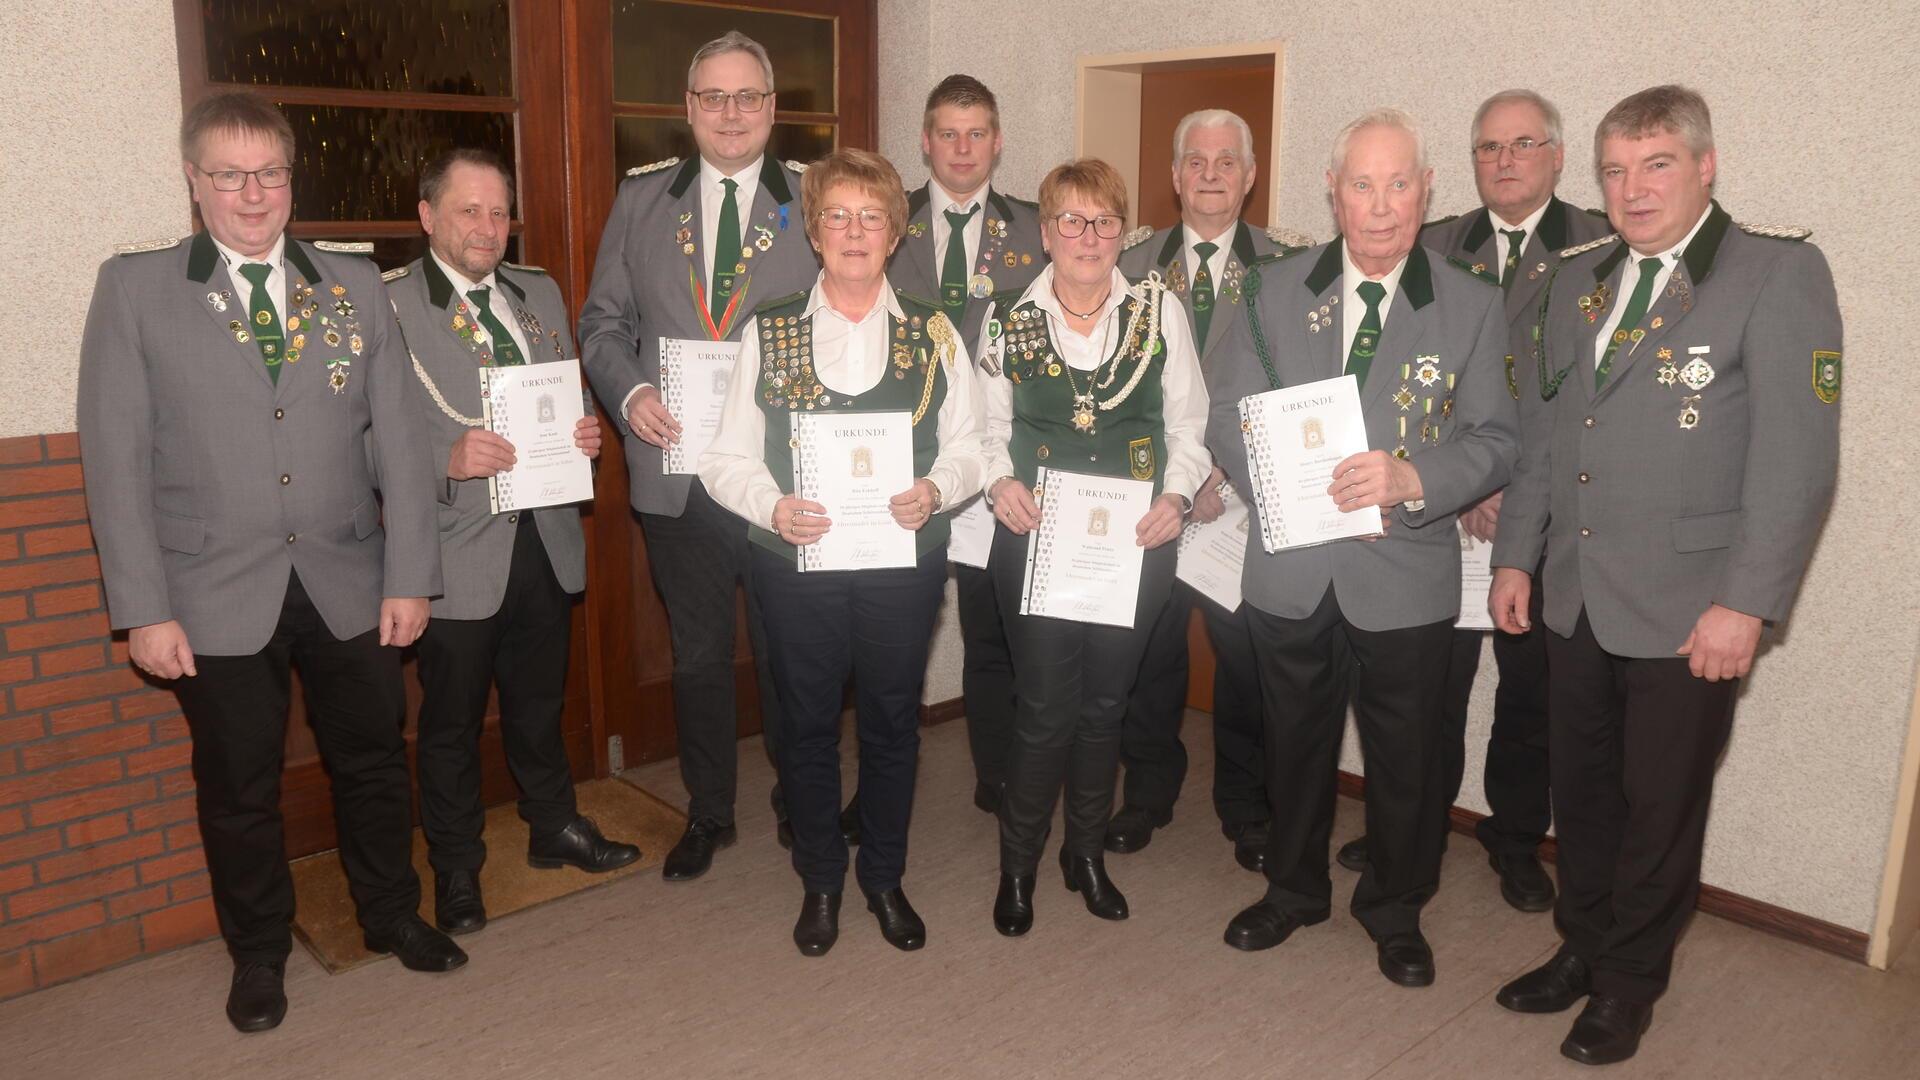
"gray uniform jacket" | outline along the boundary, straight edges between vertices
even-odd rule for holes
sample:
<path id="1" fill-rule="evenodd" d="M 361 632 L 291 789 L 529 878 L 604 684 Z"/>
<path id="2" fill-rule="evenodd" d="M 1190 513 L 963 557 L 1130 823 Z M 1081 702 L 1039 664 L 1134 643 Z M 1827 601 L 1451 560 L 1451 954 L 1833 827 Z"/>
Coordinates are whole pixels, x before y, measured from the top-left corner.
<path id="1" fill-rule="evenodd" d="M 1346 621 L 1365 630 L 1384 631 L 1449 620 L 1457 616 L 1460 598 L 1460 549 L 1454 524 L 1458 511 L 1506 483 L 1518 451 L 1517 417 L 1501 373 L 1507 335 L 1499 290 L 1417 245 L 1408 256 L 1361 397 L 1370 448 L 1392 452 L 1403 446 L 1421 478 L 1425 507 L 1415 514 L 1397 506 L 1387 536 L 1375 542 L 1355 540 L 1265 554 L 1258 529 L 1251 529 L 1242 583 L 1246 601 L 1263 611 L 1289 619 L 1312 614 L 1331 583 Z M 1246 317 L 1232 319 L 1221 360 L 1206 372 L 1211 408 L 1208 443 L 1232 479 L 1247 475 L 1247 459 L 1237 406 L 1241 398 L 1273 388 L 1259 360 L 1250 322 L 1256 318 L 1282 387 L 1338 377 L 1345 368 L 1338 300 L 1343 290 L 1342 241 L 1336 241 L 1251 267 L 1244 285 Z M 1309 324 L 1305 315 L 1324 311 L 1328 317 Z"/>
<path id="2" fill-rule="evenodd" d="M 970 288 L 961 317 L 953 321 L 965 333 L 983 324 L 989 297 L 998 292 L 1026 289 L 1047 264 L 1048 258 L 1043 248 L 1037 207 L 1033 203 L 1011 198 L 989 185 L 979 246 L 969 270 L 969 285 L 977 277 L 984 276 L 983 290 Z M 935 259 L 936 231 L 947 227 L 945 221 L 933 222 L 929 186 L 923 185 L 908 196 L 908 229 L 889 261 L 888 279 L 896 288 L 939 304 L 942 268 Z M 978 356 L 976 336 L 968 339 L 970 355 Z"/>
<path id="3" fill-rule="evenodd" d="M 1216 306 L 1209 324 L 1208 341 L 1196 343 L 1203 371 L 1212 359 L 1214 349 L 1231 334 L 1229 329 L 1243 301 L 1242 292 L 1245 270 L 1258 258 L 1293 250 L 1309 244 L 1280 244 L 1269 238 L 1268 234 L 1239 221 L 1235 228 L 1219 283 L 1215 283 Z M 1192 286 L 1194 267 L 1189 266 L 1182 225 L 1155 230 L 1150 237 L 1138 240 L 1122 251 L 1118 266 L 1131 282 L 1144 279 L 1150 271 L 1158 271 L 1171 292 L 1180 299 L 1191 327 L 1196 327 Z"/>
<path id="4" fill-rule="evenodd" d="M 365 258 L 330 253 L 289 238 L 284 247 L 288 295 L 279 304 L 290 347 L 305 339 L 297 361 L 284 364 L 276 384 L 248 331 L 247 282 L 234 283 L 208 234 L 199 233 L 189 243 L 109 259 L 100 269 L 81 346 L 78 409 L 89 508 L 113 628 L 129 628 L 177 619 L 196 654 L 247 655 L 263 649 L 278 626 L 291 572 L 296 571 L 332 635 L 347 640 L 376 627 L 382 598 L 427 597 L 441 592 L 440 556 L 433 521 L 435 501 L 422 437 L 406 407 L 406 356 L 378 270 Z M 297 330 L 289 321 L 311 309 Z"/>
<path id="5" fill-rule="evenodd" d="M 438 525 L 446 592 L 432 604 L 433 617 L 466 620 L 488 618 L 497 612 L 505 596 L 519 514 L 492 514 L 486 478 L 457 481 L 445 476 L 453 445 L 483 416 L 478 370 L 484 365 L 477 344 L 463 336 L 452 320 L 474 318 L 472 307 L 432 258 L 424 257 L 389 275 L 388 287 L 412 362 L 408 380 L 414 417 L 428 444 L 425 452 L 438 482 Z M 556 284 L 542 272 L 502 263 L 494 275 L 527 340 L 527 363 L 559 362 L 575 358 L 567 309 Z M 562 506 L 531 511 L 558 584 L 570 594 L 585 588 L 585 546 L 578 507 Z"/>
<path id="6" fill-rule="evenodd" d="M 1748 234 L 1716 204 L 1642 321 L 1646 336 L 1616 354 L 1605 387 L 1594 389 L 1594 358 L 1601 313 L 1590 321 L 1580 302 L 1606 282 L 1612 303 L 1624 303 L 1620 281 L 1633 259 L 1617 239 L 1566 260 L 1550 287 L 1536 378 L 1526 391 L 1546 398 L 1550 437 L 1528 448 L 1503 505 L 1493 565 L 1533 571 L 1545 545 L 1545 621 L 1557 634 L 1571 636 L 1583 607 L 1600 647 L 1619 656 L 1671 658 L 1710 603 L 1773 621 L 1786 618 L 1833 493 L 1837 467 L 1841 322 L 1832 276 L 1822 253 L 1810 244 Z"/>
<path id="7" fill-rule="evenodd" d="M 641 512 L 677 516 L 683 511 L 693 476 L 663 474 L 661 450 L 628 431 L 620 403 L 639 383 L 659 383 L 659 342 L 668 338 L 711 339 L 690 282 L 697 278 L 704 297 L 714 253 L 703 249 L 698 156 L 670 168 L 639 171 L 622 182 L 602 236 L 587 297 L 579 320 L 579 339 L 587 375 L 596 393 L 623 433 L 632 507 Z M 819 266 L 804 230 L 798 173 L 769 156 L 764 157 L 753 205 L 740 220 L 745 272 L 735 278 L 735 295 L 741 299 L 724 337 L 737 342 L 754 309 L 765 301 L 810 288 Z"/>

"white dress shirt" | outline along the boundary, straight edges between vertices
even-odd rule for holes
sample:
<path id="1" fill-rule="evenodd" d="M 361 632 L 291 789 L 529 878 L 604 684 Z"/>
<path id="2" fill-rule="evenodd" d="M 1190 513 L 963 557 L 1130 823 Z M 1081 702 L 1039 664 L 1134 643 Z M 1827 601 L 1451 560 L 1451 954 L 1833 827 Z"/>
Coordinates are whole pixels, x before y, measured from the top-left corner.
<path id="1" fill-rule="evenodd" d="M 1211 457 L 1204 444 L 1208 400 L 1191 331 L 1178 298 L 1162 297 L 1159 326 L 1167 349 L 1162 365 L 1162 423 L 1167 453 L 1162 492 L 1178 494 L 1191 501 L 1211 470 Z M 1054 267 L 1047 265 L 1014 306 L 1031 299 L 1047 318 L 1050 335 L 1063 360 L 1076 372 L 1091 372 L 1108 360 L 1125 328 L 1121 307 L 1130 286 L 1116 267 L 1111 273 L 1112 284 L 1092 336 L 1081 335 L 1068 325 L 1065 311 L 1053 292 Z M 994 479 L 1016 475 L 1009 450 L 1013 423 L 1013 383 L 1003 375 L 985 377 L 987 476 Z"/>
<path id="2" fill-rule="evenodd" d="M 1509 252 L 1510 239 L 1503 233 L 1510 230 L 1518 230 L 1524 233 L 1521 242 L 1521 252 L 1536 232 L 1538 225 L 1551 201 L 1551 197 L 1518 224 L 1509 224 L 1500 215 L 1489 208 L 1489 220 L 1495 231 L 1495 263 L 1491 268 L 1497 276 L 1504 277 L 1503 271 Z"/>
<path id="3" fill-rule="evenodd" d="M 1347 245 L 1343 243 L 1342 305 L 1346 308 L 1342 315 L 1342 343 L 1340 359 L 1343 366 L 1351 353 L 1354 340 L 1365 317 L 1366 306 L 1356 288 L 1364 280 L 1377 280 L 1386 292 L 1379 302 L 1378 313 L 1382 335 L 1396 296 L 1399 282 L 1406 266 L 1405 256 L 1385 275 L 1379 278 L 1369 278 L 1354 263 Z"/>
<path id="4" fill-rule="evenodd" d="M 1629 250 L 1617 292 L 1600 321 L 1599 331 L 1594 344 L 1593 366 L 1596 371 L 1640 277 L 1639 262 L 1650 256 L 1660 258 L 1661 266 L 1654 279 L 1649 306 L 1650 311 L 1690 243 L 1713 210 L 1710 203 L 1691 229 L 1677 244 L 1657 254 Z"/>
<path id="5" fill-rule="evenodd" d="M 474 288 L 485 287 L 489 288 L 488 305 L 491 313 L 506 329 L 526 364 L 535 360 L 530 351 L 526 338 L 495 274 L 491 271 L 479 282 L 472 282 L 430 250 L 429 255 L 447 277 L 461 299 L 471 307 L 473 299 L 468 295 Z M 477 341 L 490 350 L 495 349 L 488 328 L 476 318 L 471 327 Z"/>
<path id="6" fill-rule="evenodd" d="M 244 309 L 249 306 L 253 287 L 250 281 L 240 273 L 240 267 L 252 263 L 265 263 L 272 268 L 266 282 L 267 300 L 272 306 L 284 330 L 285 314 L 283 310 L 287 296 L 287 280 L 285 271 L 284 252 L 287 239 L 283 231 L 265 257 L 251 259 L 244 257 L 209 234 L 218 252 L 226 264 L 244 315 Z"/>
<path id="7" fill-rule="evenodd" d="M 942 272 L 953 231 L 944 215 L 947 210 L 963 212 L 971 207 L 975 209 L 962 232 L 968 279 L 973 275 L 983 232 L 988 185 L 984 185 L 964 202 L 955 200 L 936 180 L 930 180 L 928 185 L 930 194 L 929 207 L 935 240 L 934 269 L 937 276 Z"/>
<path id="8" fill-rule="evenodd" d="M 762 385 L 757 317 L 745 326 L 739 355 L 715 438 L 697 462 L 697 474 L 714 500 L 754 525 L 770 528 L 775 507 L 784 494 L 783 485 L 773 477 L 765 462 L 766 417 L 757 399 Z M 890 285 L 883 279 L 875 306 L 859 319 L 849 319 L 829 306 L 818 278 L 802 314 L 812 324 L 812 361 L 816 376 L 826 389 L 844 399 L 873 390 L 887 375 L 890 362 L 889 319 L 905 317 Z M 983 411 L 972 363 L 963 342 L 956 332 L 951 367 L 944 369 L 948 388 L 935 419 L 939 450 L 926 476 L 940 492 L 943 507 L 952 508 L 980 491 L 986 463 L 981 441 Z"/>
<path id="9" fill-rule="evenodd" d="M 1202 237 L 1189 225 L 1183 224 L 1182 229 L 1185 248 L 1185 262 L 1189 270 L 1189 282 L 1196 278 L 1201 261 L 1195 249 L 1200 242 L 1210 242 L 1216 245 L 1216 251 L 1205 262 L 1217 301 L 1235 229 L 1231 224 L 1226 231 L 1215 237 Z"/>

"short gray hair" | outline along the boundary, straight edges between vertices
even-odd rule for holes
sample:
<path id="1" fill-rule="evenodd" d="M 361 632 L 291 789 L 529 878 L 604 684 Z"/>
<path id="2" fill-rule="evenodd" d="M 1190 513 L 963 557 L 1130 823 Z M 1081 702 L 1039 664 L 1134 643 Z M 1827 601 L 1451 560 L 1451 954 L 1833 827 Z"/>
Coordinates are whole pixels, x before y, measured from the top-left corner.
<path id="1" fill-rule="evenodd" d="M 694 55 L 688 69 L 687 80 L 687 92 L 693 93 L 695 72 L 700 63 L 707 59 L 732 52 L 744 52 L 754 57 L 759 63 L 765 79 L 767 92 L 772 93 L 775 89 L 773 66 L 765 48 L 756 41 L 735 29 L 704 44 Z"/>
<path id="2" fill-rule="evenodd" d="M 1709 108 L 1701 94 L 1683 86 L 1667 84 L 1648 88 L 1625 98 L 1610 109 L 1595 129 L 1594 158 L 1596 173 L 1600 168 L 1604 142 L 1608 137 L 1640 138 L 1663 131 L 1678 135 L 1698 158 L 1715 149 Z"/>
<path id="3" fill-rule="evenodd" d="M 1470 132 L 1470 146 L 1477 146 L 1481 140 L 1481 128 L 1487 114 L 1499 105 L 1524 103 L 1534 106 L 1542 114 L 1547 142 L 1560 143 L 1562 136 L 1562 118 L 1558 109 L 1547 98 L 1529 89 L 1517 88 L 1502 91 L 1491 96 L 1480 105 L 1474 116 Z"/>
<path id="4" fill-rule="evenodd" d="M 1424 172 L 1430 167 L 1423 136 L 1417 123 L 1411 115 L 1401 110 L 1389 107 L 1370 110 L 1343 127 L 1335 138 L 1330 159 L 1330 171 L 1336 175 L 1342 171 L 1351 137 L 1359 131 L 1373 127 L 1391 127 L 1407 133 L 1414 141 L 1417 170 Z"/>
<path id="5" fill-rule="evenodd" d="M 1253 133 L 1245 120 L 1234 112 L 1223 109 L 1203 109 L 1188 114 L 1181 119 L 1176 127 L 1173 142 L 1174 162 L 1177 167 L 1184 157 L 1187 138 L 1194 129 L 1225 126 L 1234 128 L 1239 136 L 1241 157 L 1247 161 L 1253 161 L 1255 157 Z"/>

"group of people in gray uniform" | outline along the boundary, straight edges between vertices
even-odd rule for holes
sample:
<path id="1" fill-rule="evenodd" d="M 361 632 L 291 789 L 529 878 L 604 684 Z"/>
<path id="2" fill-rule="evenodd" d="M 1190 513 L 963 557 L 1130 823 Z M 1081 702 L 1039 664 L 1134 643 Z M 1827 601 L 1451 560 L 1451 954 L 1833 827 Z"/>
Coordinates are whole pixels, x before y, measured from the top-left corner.
<path id="1" fill-rule="evenodd" d="M 89 503 L 112 615 L 137 667 L 176 688 L 192 732 L 198 805 L 221 930 L 236 965 L 226 1012 L 244 1032 L 280 1024 L 292 900 L 277 802 L 292 665 L 334 784 L 343 860 L 367 943 L 417 970 L 451 971 L 467 959 L 452 937 L 484 926 L 478 734 L 494 686 L 534 865 L 609 870 L 640 857 L 579 814 L 559 726 L 571 597 L 588 586 L 577 508 L 491 514 L 485 479 L 515 464 L 515 448 L 483 423 L 475 367 L 579 360 L 624 449 L 654 582 L 667 608 L 688 826 L 662 867 L 668 881 L 698 879 L 735 839 L 734 590 L 745 586 L 779 826 L 805 894 L 792 938 L 811 957 L 833 947 L 849 863 L 885 940 L 921 949 L 928 931 L 903 892 L 926 655 L 944 590 L 952 515 L 984 498 L 995 529 L 986 569 L 954 564 L 975 802 L 1001 829 L 995 929 L 1027 934 L 1055 807 L 1064 805 L 1061 877 L 1096 917 L 1129 917 L 1106 856 L 1141 852 L 1171 819 L 1183 781 L 1188 622 L 1198 607 L 1215 657 L 1213 806 L 1238 864 L 1265 877 L 1264 892 L 1223 928 L 1229 947 L 1264 951 L 1332 915 L 1332 861 L 1357 873 L 1349 905 L 1392 983 L 1425 987 L 1437 976 L 1419 912 L 1435 891 L 1463 770 L 1467 702 L 1485 634 L 1459 629 L 1461 533 L 1492 544 L 1496 700 L 1478 839 L 1510 905 L 1554 914 L 1562 948 L 1500 989 L 1498 1004 L 1528 1014 L 1581 1008 L 1560 1050 L 1591 1065 L 1635 1054 L 1695 900 L 1715 765 L 1765 626 L 1787 617 L 1831 498 L 1836 468 L 1842 325 L 1829 268 L 1804 229 L 1737 223 L 1713 197 L 1717 164 L 1708 104 L 1692 89 L 1658 85 L 1623 98 L 1595 126 L 1592 161 L 1605 208 L 1582 211 L 1554 195 L 1568 149 L 1556 107 L 1528 89 L 1490 96 L 1466 128 L 1480 208 L 1430 221 L 1431 168 L 1423 130 L 1403 111 L 1373 109 L 1337 132 L 1324 175 L 1337 235 L 1327 242 L 1241 219 L 1260 168 L 1248 124 L 1223 107 L 1189 114 L 1172 141 L 1178 225 L 1130 229 L 1127 183 L 1104 161 L 1062 162 L 1028 203 L 992 185 L 1003 136 L 994 94 L 971 76 L 950 75 L 928 95 L 920 143 L 931 177 L 909 193 L 884 157 L 843 149 L 807 166 L 769 157 L 775 74 L 761 45 L 729 32 L 691 58 L 685 104 L 697 155 L 634 168 L 619 188 L 577 322 L 544 272 L 504 261 L 514 178 L 484 149 L 453 150 L 421 176 L 427 256 L 383 275 L 351 249 L 287 238 L 293 134 L 275 108 L 243 93 L 209 97 L 183 120 L 183 167 L 206 228 L 189 239 L 134 245 L 102 265 L 82 348 L 79 412 Z M 1383 536 L 1267 554 L 1253 529 L 1233 611 L 1174 580 L 1183 523 L 1216 519 L 1250 468 L 1237 403 L 1245 396 L 1345 375 L 1357 381 L 1369 445 L 1325 478 L 1340 510 L 1380 508 Z M 917 539 L 913 567 L 799 574 L 794 554 L 832 529 L 831 510 L 793 491 L 792 416 L 876 408 L 912 413 L 915 481 L 888 509 Z M 1042 500 L 1041 468 L 1152 481 L 1132 629 L 1021 614 L 1020 564 Z M 685 429 L 660 392 L 663 341 L 739 343 L 719 432 L 691 475 L 661 467 Z M 434 880 L 434 924 L 417 916 L 399 657 L 412 644 L 420 657 L 419 787 Z M 1339 742 L 1351 707 L 1365 764 L 1365 834 L 1333 852 Z M 860 748 L 857 794 L 840 783 L 840 716 L 851 678 Z M 574 442 L 590 458 L 605 441 L 590 402 Z M 1558 888 L 1538 858 L 1550 824 L 1557 837 Z"/>

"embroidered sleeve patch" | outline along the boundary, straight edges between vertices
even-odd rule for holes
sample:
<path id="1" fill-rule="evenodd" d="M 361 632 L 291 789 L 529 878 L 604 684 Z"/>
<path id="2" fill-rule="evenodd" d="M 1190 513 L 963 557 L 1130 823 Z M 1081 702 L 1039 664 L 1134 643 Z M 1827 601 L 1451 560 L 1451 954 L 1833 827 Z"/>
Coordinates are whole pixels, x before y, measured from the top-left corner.
<path id="1" fill-rule="evenodd" d="M 1838 351 L 1814 350 L 1812 354 L 1812 388 L 1818 400 L 1828 405 L 1836 403 L 1840 394 L 1842 374 L 1842 354 Z"/>

